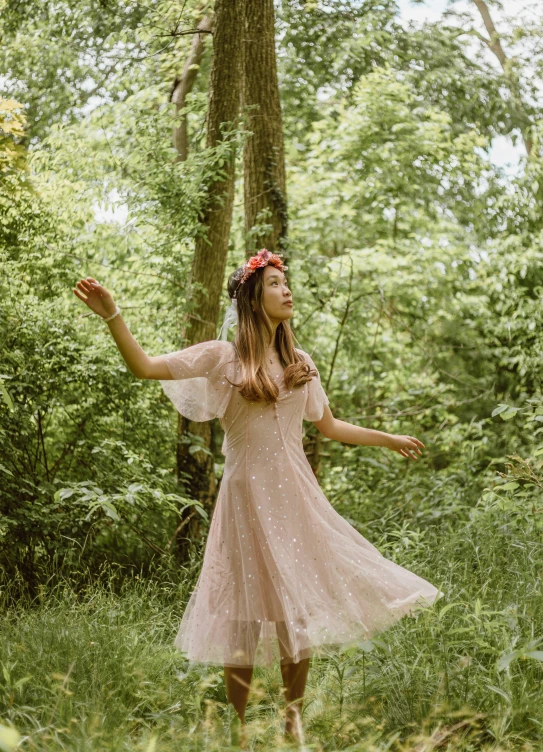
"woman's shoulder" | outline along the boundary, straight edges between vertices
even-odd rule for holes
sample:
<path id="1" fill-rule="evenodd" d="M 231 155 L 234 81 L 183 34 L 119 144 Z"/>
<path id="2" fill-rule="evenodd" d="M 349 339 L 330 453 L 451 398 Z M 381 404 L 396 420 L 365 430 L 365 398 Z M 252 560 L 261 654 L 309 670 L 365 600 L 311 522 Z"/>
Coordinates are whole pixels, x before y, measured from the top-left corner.
<path id="1" fill-rule="evenodd" d="M 229 341 L 225 340 L 211 340 L 207 343 L 216 349 L 216 351 L 222 355 L 227 356 L 236 355 L 236 348 L 234 342 Z"/>
<path id="2" fill-rule="evenodd" d="M 295 351 L 302 357 L 302 359 L 311 364 L 314 365 L 312 357 L 304 350 L 298 347 L 294 347 Z"/>
<path id="3" fill-rule="evenodd" d="M 212 354 L 218 366 L 228 366 L 238 361 L 238 357 L 237 350 L 234 342 L 223 340 L 211 340 L 202 344 L 204 344 Z"/>
<path id="4" fill-rule="evenodd" d="M 304 350 L 300 348 L 296 347 L 295 350 L 301 357 L 304 362 L 309 365 L 310 369 L 310 373 L 314 376 L 319 374 L 318 369 L 311 355 Z"/>
<path id="5" fill-rule="evenodd" d="M 212 354 L 219 359 L 227 358 L 229 356 L 234 356 L 236 353 L 234 343 L 223 340 L 213 339 L 199 342 L 185 349 L 188 351 L 206 353 Z"/>
<path id="6" fill-rule="evenodd" d="M 207 373 L 208 369 L 213 371 L 226 365 L 236 360 L 236 352 L 233 343 L 228 341 L 216 340 L 207 340 L 199 342 L 169 354 L 165 356 L 172 364 L 201 370 Z"/>

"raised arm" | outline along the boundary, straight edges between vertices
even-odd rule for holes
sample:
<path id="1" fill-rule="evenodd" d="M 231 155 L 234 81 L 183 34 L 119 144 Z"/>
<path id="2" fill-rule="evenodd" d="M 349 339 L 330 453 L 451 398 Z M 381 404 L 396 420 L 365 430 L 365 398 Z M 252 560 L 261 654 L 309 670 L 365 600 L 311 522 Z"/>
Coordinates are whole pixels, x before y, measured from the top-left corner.
<path id="1" fill-rule="evenodd" d="M 417 454 L 422 455 L 420 447 L 425 447 L 421 441 L 411 436 L 390 434 L 376 430 L 364 428 L 338 419 L 334 417 L 328 405 L 325 405 L 322 419 L 313 422 L 321 434 L 327 438 L 349 444 L 372 446 L 381 446 L 397 452 L 403 456 L 418 460 Z"/>
<path id="2" fill-rule="evenodd" d="M 121 315 L 119 314 L 106 323 L 128 368 L 135 377 L 142 379 L 168 380 L 173 378 L 167 366 L 165 356 L 149 356 L 138 343 L 128 328 Z M 92 310 L 103 318 L 111 316 L 116 311 L 116 305 L 110 292 L 91 277 L 77 281 L 77 289 L 72 287 L 73 293 Z"/>

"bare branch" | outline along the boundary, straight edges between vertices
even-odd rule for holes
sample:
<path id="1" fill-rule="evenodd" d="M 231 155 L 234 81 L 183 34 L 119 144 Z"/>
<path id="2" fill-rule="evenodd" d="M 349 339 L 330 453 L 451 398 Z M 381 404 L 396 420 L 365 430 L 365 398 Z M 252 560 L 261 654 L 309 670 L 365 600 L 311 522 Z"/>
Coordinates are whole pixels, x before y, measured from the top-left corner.
<path id="1" fill-rule="evenodd" d="M 205 15 L 201 20 L 196 30 L 191 31 L 194 35 L 190 53 L 185 63 L 181 78 L 174 82 L 171 98 L 176 107 L 176 113 L 184 108 L 187 94 L 192 90 L 204 52 L 205 34 L 212 34 L 214 22 L 213 17 Z M 179 127 L 175 127 L 173 131 L 173 144 L 178 153 L 177 161 L 186 161 L 188 153 L 188 140 L 187 119 L 185 114 Z"/>
<path id="2" fill-rule="evenodd" d="M 518 116 L 522 124 L 521 129 L 523 139 L 527 154 L 529 157 L 533 146 L 533 142 L 529 135 L 529 130 L 532 124 L 529 116 L 526 111 L 525 105 L 522 99 L 520 81 L 514 69 L 513 63 L 507 56 L 502 46 L 500 36 L 493 22 L 487 3 L 483 0 L 472 0 L 479 11 L 489 36 L 489 40 L 477 32 L 473 31 L 476 36 L 483 41 L 494 54 L 500 63 L 508 83 Z"/>
<path id="3" fill-rule="evenodd" d="M 176 529 L 174 533 L 169 541 L 166 546 L 166 550 L 170 549 L 173 543 L 181 531 L 190 521 L 195 514 L 195 510 L 193 509 L 181 522 Z"/>
<path id="4" fill-rule="evenodd" d="M 199 28 L 180 31 L 173 31 L 166 34 L 158 35 L 158 38 L 167 37 L 179 37 L 188 35 L 193 34 L 211 34 L 213 33 L 212 29 L 204 29 L 197 27 Z"/>
<path id="5" fill-rule="evenodd" d="M 492 20 L 488 6 L 484 0 L 473 0 L 479 11 L 483 20 L 486 29 L 489 35 L 489 40 L 484 40 L 496 56 L 504 69 L 507 65 L 508 59 L 503 49 L 499 34 Z"/>

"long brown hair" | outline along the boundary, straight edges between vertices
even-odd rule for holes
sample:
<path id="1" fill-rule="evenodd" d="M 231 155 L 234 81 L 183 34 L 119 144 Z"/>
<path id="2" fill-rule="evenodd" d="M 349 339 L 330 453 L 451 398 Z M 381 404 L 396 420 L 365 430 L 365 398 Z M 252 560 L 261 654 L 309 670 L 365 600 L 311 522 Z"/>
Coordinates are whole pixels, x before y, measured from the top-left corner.
<path id="1" fill-rule="evenodd" d="M 262 305 L 264 267 L 256 269 L 243 284 L 239 284 L 240 275 L 244 272 L 242 266 L 229 276 L 228 291 L 230 298 L 235 297 L 237 301 L 238 321 L 235 344 L 242 368 L 242 382 L 236 385 L 244 398 L 251 401 L 277 402 L 279 393 L 278 386 L 269 376 L 264 366 L 266 345 L 273 333 L 273 326 Z M 295 349 L 295 339 L 288 320 L 278 323 L 273 341 L 283 367 L 285 386 L 290 389 L 304 384 L 317 374 Z"/>

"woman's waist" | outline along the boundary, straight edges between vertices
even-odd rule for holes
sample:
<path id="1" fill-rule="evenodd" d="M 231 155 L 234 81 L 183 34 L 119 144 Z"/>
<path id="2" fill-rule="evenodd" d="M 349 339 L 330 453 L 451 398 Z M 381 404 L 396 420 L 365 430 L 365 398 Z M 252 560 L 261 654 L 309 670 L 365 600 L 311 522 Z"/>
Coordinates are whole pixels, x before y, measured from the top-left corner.
<path id="1" fill-rule="evenodd" d="M 223 453 L 235 454 L 240 456 L 265 453 L 275 455 L 283 452 L 288 448 L 302 447 L 302 430 L 296 431 L 292 430 L 284 431 L 278 425 L 267 429 L 263 429 L 243 431 L 226 431 L 223 440 Z"/>

